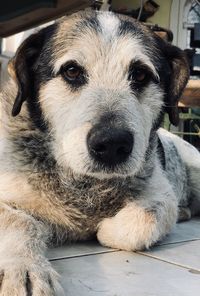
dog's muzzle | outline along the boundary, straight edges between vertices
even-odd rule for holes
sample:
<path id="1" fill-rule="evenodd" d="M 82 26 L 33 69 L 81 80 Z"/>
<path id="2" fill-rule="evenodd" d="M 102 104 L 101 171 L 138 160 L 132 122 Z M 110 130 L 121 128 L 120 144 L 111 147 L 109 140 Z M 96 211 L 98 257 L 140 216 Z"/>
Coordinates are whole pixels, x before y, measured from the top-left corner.
<path id="1" fill-rule="evenodd" d="M 133 146 L 134 141 L 133 136 L 129 130 L 119 128 L 109 127 L 100 127 L 96 126 L 91 129 L 88 135 L 87 140 L 87 144 L 90 155 L 94 160 L 105 167 L 112 168 L 126 161 L 132 152 Z"/>

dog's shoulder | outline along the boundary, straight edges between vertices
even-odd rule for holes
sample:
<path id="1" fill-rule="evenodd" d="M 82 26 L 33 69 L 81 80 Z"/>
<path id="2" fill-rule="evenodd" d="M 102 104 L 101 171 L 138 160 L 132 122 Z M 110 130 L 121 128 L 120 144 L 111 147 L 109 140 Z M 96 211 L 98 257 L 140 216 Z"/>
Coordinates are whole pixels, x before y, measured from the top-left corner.
<path id="1" fill-rule="evenodd" d="M 157 132 L 158 135 L 163 145 L 165 150 L 171 151 L 172 147 L 176 147 L 176 149 L 181 158 L 186 164 L 189 162 L 192 164 L 192 162 L 196 162 L 200 161 L 200 154 L 198 150 L 192 145 L 184 140 L 180 137 L 162 128 L 160 128 Z M 171 153 L 171 157 L 173 158 L 173 156 Z"/>

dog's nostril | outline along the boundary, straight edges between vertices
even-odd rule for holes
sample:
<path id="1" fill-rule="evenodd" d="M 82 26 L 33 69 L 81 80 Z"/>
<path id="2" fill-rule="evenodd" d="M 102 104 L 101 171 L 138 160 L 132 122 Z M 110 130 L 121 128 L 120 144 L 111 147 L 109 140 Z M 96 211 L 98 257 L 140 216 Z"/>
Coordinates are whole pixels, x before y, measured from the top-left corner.
<path id="1" fill-rule="evenodd" d="M 131 147 L 127 145 L 128 146 L 123 146 L 118 148 L 116 152 L 118 153 L 116 154 L 127 154 L 131 153 L 132 149 L 132 147 Z"/>
<path id="2" fill-rule="evenodd" d="M 92 148 L 96 153 L 102 153 L 106 151 L 106 146 L 103 144 L 98 144 Z"/>
<path id="3" fill-rule="evenodd" d="M 91 130 L 88 136 L 87 143 L 89 152 L 93 159 L 105 165 L 110 166 L 114 166 L 127 160 L 132 151 L 133 145 L 133 137 L 131 133 L 127 130 L 111 128 L 101 127 L 96 127 Z"/>

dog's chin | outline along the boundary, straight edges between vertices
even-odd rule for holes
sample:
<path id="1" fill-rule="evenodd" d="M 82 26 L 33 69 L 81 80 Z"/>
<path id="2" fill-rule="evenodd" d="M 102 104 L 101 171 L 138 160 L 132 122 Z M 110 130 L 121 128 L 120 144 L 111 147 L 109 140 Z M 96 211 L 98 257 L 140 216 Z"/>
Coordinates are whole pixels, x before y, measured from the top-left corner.
<path id="1" fill-rule="evenodd" d="M 86 168 L 82 171 L 78 170 L 74 170 L 74 174 L 75 173 L 79 175 L 86 176 L 94 178 L 101 180 L 106 179 L 120 178 L 123 179 L 134 175 L 135 173 L 134 171 L 129 169 L 117 167 L 118 168 L 99 168 L 95 167 L 91 168 L 92 167 L 88 168 Z"/>
<path id="2" fill-rule="evenodd" d="M 98 171 L 100 172 L 87 172 L 87 176 L 95 178 L 101 180 L 106 179 L 110 179 L 117 178 L 124 179 L 134 174 L 128 173 L 130 174 L 126 173 L 113 172 Z"/>

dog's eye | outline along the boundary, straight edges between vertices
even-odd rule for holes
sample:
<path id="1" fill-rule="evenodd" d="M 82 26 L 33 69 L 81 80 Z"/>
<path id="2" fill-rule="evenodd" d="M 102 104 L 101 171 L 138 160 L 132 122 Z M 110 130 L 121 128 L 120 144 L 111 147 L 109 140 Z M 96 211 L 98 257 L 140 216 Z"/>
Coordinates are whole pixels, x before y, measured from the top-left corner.
<path id="1" fill-rule="evenodd" d="M 134 77 L 135 81 L 140 82 L 146 81 L 145 80 L 147 77 L 147 72 L 143 69 L 137 69 L 134 74 Z"/>
<path id="2" fill-rule="evenodd" d="M 150 79 L 150 75 L 147 70 L 142 68 L 137 68 L 139 69 L 133 69 L 130 73 L 128 79 L 132 81 L 134 84 L 134 82 L 136 83 L 143 84 L 149 80 Z"/>
<path id="3" fill-rule="evenodd" d="M 77 79 L 82 75 L 82 71 L 80 67 L 76 65 L 67 65 L 63 70 L 63 74 L 65 77 L 66 78 L 71 81 L 73 81 Z"/>
<path id="4" fill-rule="evenodd" d="M 63 66 L 62 65 L 61 71 L 62 72 L 60 72 L 62 76 L 70 85 L 74 87 L 78 87 L 82 85 L 86 82 L 86 75 L 84 70 L 81 66 L 74 62 L 71 62 L 67 64 Z"/>

